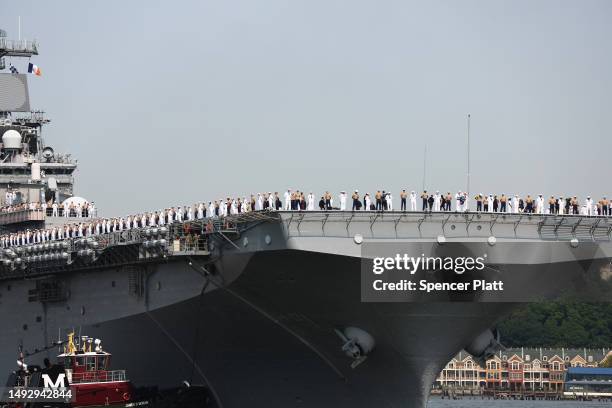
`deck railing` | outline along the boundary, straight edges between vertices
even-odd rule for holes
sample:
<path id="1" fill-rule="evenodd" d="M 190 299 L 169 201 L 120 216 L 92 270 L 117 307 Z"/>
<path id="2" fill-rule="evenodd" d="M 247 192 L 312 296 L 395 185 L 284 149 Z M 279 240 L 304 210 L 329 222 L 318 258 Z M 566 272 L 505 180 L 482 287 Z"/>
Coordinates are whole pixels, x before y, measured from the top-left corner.
<path id="1" fill-rule="evenodd" d="M 28 40 L 11 40 L 4 38 L 0 38 L 0 50 L 4 51 L 38 54 L 37 45 L 36 41 Z"/>
<path id="2" fill-rule="evenodd" d="M 88 371 L 81 373 L 73 373 L 71 381 L 72 384 L 84 383 L 99 382 L 111 382 L 126 381 L 126 370 L 114 370 L 112 371 Z"/>

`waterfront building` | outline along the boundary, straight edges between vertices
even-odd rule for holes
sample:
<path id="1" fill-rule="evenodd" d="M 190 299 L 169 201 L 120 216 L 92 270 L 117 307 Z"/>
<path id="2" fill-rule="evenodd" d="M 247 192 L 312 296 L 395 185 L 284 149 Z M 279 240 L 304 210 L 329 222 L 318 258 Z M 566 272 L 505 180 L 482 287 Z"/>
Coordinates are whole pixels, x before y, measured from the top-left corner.
<path id="1" fill-rule="evenodd" d="M 576 367 L 569 367 L 565 375 L 564 396 L 571 398 L 589 398 L 612 397 L 612 368 Z"/>
<path id="2" fill-rule="evenodd" d="M 525 348 L 509 348 L 504 351 L 500 351 L 486 361 L 485 366 L 481 367 L 475 359 L 467 353 L 462 351 L 455 356 L 440 373 L 434 386 L 434 388 L 472 390 L 476 391 L 487 390 L 511 391 L 520 392 L 550 392 L 559 393 L 563 392 L 566 373 L 569 368 L 583 367 L 588 368 L 599 367 L 608 356 L 612 355 L 612 349 Z"/>

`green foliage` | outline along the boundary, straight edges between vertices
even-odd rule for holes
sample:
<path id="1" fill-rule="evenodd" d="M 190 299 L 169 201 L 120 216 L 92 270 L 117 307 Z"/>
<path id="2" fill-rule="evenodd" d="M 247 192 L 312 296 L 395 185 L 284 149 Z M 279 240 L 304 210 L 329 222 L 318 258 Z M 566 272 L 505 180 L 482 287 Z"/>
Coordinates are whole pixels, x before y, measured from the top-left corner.
<path id="1" fill-rule="evenodd" d="M 501 332 L 504 345 L 511 347 L 545 347 L 608 348 L 612 346 L 612 303 L 583 303 L 568 299 L 553 302 L 537 303 L 529 304 L 516 311 L 498 324 L 498 328 Z"/>

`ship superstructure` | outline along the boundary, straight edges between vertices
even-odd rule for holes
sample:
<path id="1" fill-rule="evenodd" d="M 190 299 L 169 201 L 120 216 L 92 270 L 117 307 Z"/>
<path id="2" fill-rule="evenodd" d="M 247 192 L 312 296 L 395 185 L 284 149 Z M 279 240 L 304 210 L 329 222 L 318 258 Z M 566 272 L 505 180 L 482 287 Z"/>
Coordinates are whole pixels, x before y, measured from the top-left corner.
<path id="1" fill-rule="evenodd" d="M 501 348 L 498 334 L 489 330 L 498 319 L 524 302 L 533 300 L 534 293 L 500 299 L 487 292 L 471 290 L 460 294 L 440 292 L 425 300 L 409 296 L 398 301 L 364 301 L 363 272 L 372 262 L 372 248 L 386 244 L 411 254 L 444 258 L 487 255 L 487 265 L 476 277 L 487 280 L 504 280 L 509 287 L 535 288 L 538 296 L 552 299 L 565 291 L 611 298 L 612 227 L 606 217 L 528 215 L 524 214 L 318 211 L 262 211 L 130 229 L 5 248 L 0 255 L 0 351 L 0 367 L 6 371 L 14 365 L 14 351 L 19 345 L 26 350 L 42 349 L 56 340 L 58 333 L 77 327 L 95 338 L 104 338 L 116 364 L 129 372 L 134 385 L 172 387 L 184 380 L 205 385 L 221 407 L 423 407 L 436 376 L 451 357 L 464 348 L 478 359 L 484 359 Z M 38 156 L 26 169 L 18 187 L 36 185 L 41 198 L 52 192 L 58 201 L 72 193 L 72 181 L 64 178 L 55 191 L 49 187 L 49 174 L 34 181 L 32 164 L 44 165 L 44 146 L 24 146 L 22 131 L 10 128 L 20 133 L 21 141 L 10 146 Z M 466 276 L 433 269 L 426 276 L 434 282 L 453 282 Z M 41 220 L 15 220 L 6 225 L 35 221 L 48 222 L 52 218 L 43 213 Z"/>
<path id="2" fill-rule="evenodd" d="M 0 229 L 14 231 L 29 228 L 41 228 L 45 217 L 41 212 L 45 204 L 50 212 L 52 202 L 60 203 L 73 195 L 73 174 L 78 164 L 70 156 L 56 153 L 52 147 L 46 144 L 42 136 L 42 127 L 50 122 L 43 111 L 31 110 L 29 101 L 28 74 L 18 72 L 11 62 L 30 58 L 39 54 L 37 42 L 25 40 L 9 40 L 4 31 L 0 29 L 0 70 L 8 68 L 9 72 L 0 72 L 0 135 L 2 143 L 0 147 L 0 202 L 4 210 L 0 214 Z M 10 57 L 11 65 L 7 68 L 7 61 Z"/>

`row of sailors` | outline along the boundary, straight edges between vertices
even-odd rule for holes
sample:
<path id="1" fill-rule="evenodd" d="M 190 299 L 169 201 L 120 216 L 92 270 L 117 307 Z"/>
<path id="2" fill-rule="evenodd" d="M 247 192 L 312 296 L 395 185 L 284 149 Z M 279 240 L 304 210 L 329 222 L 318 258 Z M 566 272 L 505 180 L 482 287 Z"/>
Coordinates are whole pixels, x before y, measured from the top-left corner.
<path id="1" fill-rule="evenodd" d="M 18 211 L 28 210 L 31 206 L 26 203 L 21 203 L 19 204 L 12 204 L 3 206 L 0 208 L 0 212 L 3 213 L 10 213 Z"/>
<path id="2" fill-rule="evenodd" d="M 547 209 L 542 193 L 535 198 L 528 194 L 524 199 L 518 196 L 494 195 L 477 194 L 474 198 L 477 212 L 493 212 L 555 214 L 612 215 L 612 201 L 604 197 L 595 203 L 589 195 L 582 206 L 576 195 L 568 198 L 550 196 Z M 278 193 L 260 193 L 255 196 L 251 195 L 250 200 L 244 198 L 220 200 L 208 203 L 208 207 L 201 202 L 197 206 L 166 210 L 175 212 L 179 220 L 188 219 L 233 215 L 245 212 L 267 210 L 298 210 L 315 211 L 315 195 L 311 192 L 306 196 L 304 192 L 287 190 L 284 194 L 284 204 Z M 455 211 L 462 212 L 469 210 L 467 193 L 460 191 L 453 195 L 449 192 L 445 195 L 438 191 L 434 194 L 429 194 L 425 190 L 420 196 L 422 203 L 421 211 L 451 211 L 453 200 Z M 393 211 L 393 195 L 383 190 L 376 192 L 373 199 L 368 192 L 361 198 L 357 189 L 351 194 L 352 210 L 364 210 Z M 408 202 L 410 203 L 410 211 L 417 211 L 417 194 L 413 191 L 409 194 L 404 189 L 400 193 L 400 211 L 406 211 Z M 332 194 L 327 190 L 321 197 L 318 204 L 319 210 L 330 210 L 335 208 Z M 338 197 L 339 205 L 338 209 L 342 211 L 347 210 L 348 194 L 343 190 Z M 152 215 L 164 217 L 164 210 Z"/>
<path id="3" fill-rule="evenodd" d="M 61 240 L 69 238 L 87 237 L 121 231 L 149 227 L 162 226 L 168 223 L 183 221 L 182 217 L 174 216 L 174 212 L 168 212 L 168 218 L 156 216 L 157 213 L 151 214 L 145 214 L 138 216 L 129 216 L 126 218 L 100 219 L 96 221 L 76 224 L 71 224 L 44 230 L 28 230 L 21 232 L 2 235 L 0 238 L 0 244 L 2 248 L 13 246 L 42 243 L 50 241 Z"/>
<path id="4" fill-rule="evenodd" d="M 77 203 L 65 201 L 61 205 L 56 202 L 52 202 L 51 205 L 45 202 L 41 203 L 33 202 L 14 204 L 3 206 L 0 210 L 3 213 L 27 210 L 42 210 L 46 215 L 50 215 L 54 217 L 62 216 L 67 218 L 72 217 L 80 218 L 83 217 L 96 217 L 96 208 L 94 202 L 88 203 Z"/>
<path id="5" fill-rule="evenodd" d="M 4 202 L 5 206 L 8 207 L 16 205 L 18 205 L 20 200 L 16 191 L 8 189 L 5 193 L 5 197 Z"/>
<path id="6" fill-rule="evenodd" d="M 55 202 L 52 203 L 49 210 L 47 203 L 43 203 L 41 207 L 45 214 L 49 214 L 54 217 L 62 216 L 66 218 L 71 217 L 81 218 L 96 217 L 96 209 L 94 201 L 90 203 L 84 202 L 86 203 L 76 202 L 78 203 L 64 201 L 61 205 Z"/>
<path id="7" fill-rule="evenodd" d="M 284 204 L 278 193 L 262 193 L 251 195 L 250 199 L 243 198 L 220 200 L 197 204 L 193 206 L 175 207 L 150 213 L 110 219 L 99 219 L 92 222 L 68 225 L 47 230 L 35 230 L 3 235 L 0 239 L 2 247 L 28 244 L 108 233 L 139 228 L 161 226 L 175 222 L 224 216 L 262 210 L 315 210 L 315 197 L 312 192 L 307 195 L 303 192 L 288 190 L 284 195 Z M 547 209 L 542 194 L 533 199 L 529 194 L 524 200 L 516 195 L 511 197 L 504 194 L 500 196 L 479 194 L 474 197 L 476 204 L 476 211 L 517 213 L 605 215 L 612 214 L 612 202 L 604 197 L 595 204 L 589 195 L 582 208 L 577 198 L 550 197 Z M 468 211 L 467 193 L 459 191 L 456 195 L 435 193 L 430 195 L 425 191 L 420 195 L 423 211 L 451 211 L 451 201 L 455 201 L 455 211 Z M 363 196 L 363 204 L 358 190 L 354 190 L 351 196 L 353 203 L 352 210 L 360 210 L 363 206 L 365 210 L 393 210 L 393 201 L 392 194 L 383 190 L 375 192 L 373 201 L 368 192 Z M 417 197 L 414 191 L 409 194 L 403 189 L 400 195 L 400 210 L 406 211 L 409 200 L 411 211 L 417 211 Z M 329 210 L 333 208 L 333 195 L 328 191 L 320 197 L 319 210 Z M 342 191 L 339 196 L 339 210 L 346 210 L 348 197 L 346 192 Z M 95 212 L 95 206 L 91 204 L 87 211 Z M 66 211 L 70 213 L 73 209 L 69 206 Z M 57 207 L 52 207 L 55 216 Z"/>
<path id="8" fill-rule="evenodd" d="M 565 214 L 584 215 L 588 216 L 612 214 L 612 202 L 605 197 L 595 202 L 589 195 L 582 205 L 576 195 L 568 198 L 560 197 L 550 196 L 546 201 L 541 193 L 535 198 L 528 194 L 524 199 L 516 195 L 512 197 L 502 194 L 501 196 L 493 195 L 486 196 L 482 194 L 478 194 L 473 198 L 476 202 L 476 211 L 493 212 L 527 213 L 544 214 L 557 214 L 561 215 Z"/>
<path id="9" fill-rule="evenodd" d="M 184 206 L 174 207 L 149 213 L 109 219 L 100 219 L 90 222 L 71 224 L 44 230 L 27 230 L 22 232 L 7 234 L 0 236 L 0 247 L 6 247 L 41 243 L 69 238 L 85 237 L 120 231 L 140 228 L 162 226 L 176 222 L 188 221 L 210 217 L 221 217 L 233 214 L 273 209 L 279 210 L 283 208 L 278 193 L 263 193 L 252 197 L 249 201 L 245 198 L 218 200 L 208 204 L 200 203 L 193 206 Z M 299 199 L 294 196 L 294 204 L 289 203 L 289 208 L 297 208 L 300 200 L 305 201 L 302 192 Z M 311 208 L 314 211 L 314 195 L 310 194 Z"/>
<path id="10" fill-rule="evenodd" d="M 0 246 L 5 247 L 41 243 L 69 238 L 86 237 L 120 231 L 149 227 L 163 226 L 171 223 L 205 218 L 209 216 L 225 216 L 229 213 L 237 213 L 241 211 L 249 211 L 239 198 L 230 202 L 211 202 L 209 209 L 202 203 L 193 206 L 177 207 L 144 214 L 108 219 L 100 219 L 90 222 L 66 225 L 43 230 L 27 230 L 22 232 L 7 234 L 0 236 Z"/>

